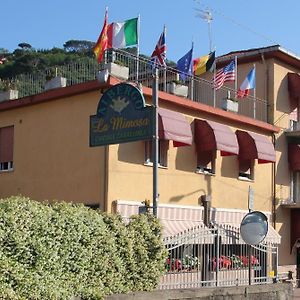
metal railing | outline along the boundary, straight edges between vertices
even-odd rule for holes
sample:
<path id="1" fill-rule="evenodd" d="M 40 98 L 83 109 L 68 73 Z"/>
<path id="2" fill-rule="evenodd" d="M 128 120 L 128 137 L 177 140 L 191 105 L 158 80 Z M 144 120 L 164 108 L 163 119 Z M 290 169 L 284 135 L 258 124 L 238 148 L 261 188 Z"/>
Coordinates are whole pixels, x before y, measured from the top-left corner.
<path id="1" fill-rule="evenodd" d="M 181 83 L 188 87 L 186 98 L 190 100 L 218 108 L 225 109 L 224 101 L 227 101 L 228 95 L 235 96 L 236 91 L 227 87 L 222 86 L 219 90 L 214 91 L 213 86 L 213 82 L 201 78 L 196 76 L 189 76 L 186 81 Z M 152 87 L 152 66 L 149 60 L 141 55 L 137 58 L 135 55 L 119 50 L 108 50 L 105 56 L 105 62 L 116 62 L 129 68 L 129 80 L 143 85 L 148 87 Z M 56 72 L 59 76 L 66 77 L 68 86 L 96 79 L 98 72 L 104 68 L 104 63 L 98 64 L 96 60 L 91 58 L 86 57 L 83 61 L 67 65 L 57 66 Z M 31 74 L 21 74 L 10 80 L 16 82 L 19 93 L 19 98 L 43 92 L 46 79 L 47 72 L 43 73 Z M 267 101 L 249 96 L 238 101 L 238 110 L 235 112 L 240 115 L 244 115 L 252 118 L 267 122 L 268 121 L 267 110 Z M 179 74 L 177 69 L 168 66 L 159 70 L 159 90 L 172 93 L 171 84 L 179 80 Z"/>
<path id="2" fill-rule="evenodd" d="M 231 286 L 247 285 L 273 283 L 277 278 L 277 262 L 278 250 L 277 245 L 268 242 L 255 246 L 246 245 L 240 237 L 239 229 L 229 225 L 218 227 L 209 228 L 203 225 L 201 225 L 173 236 L 164 238 L 164 242 L 168 250 L 169 256 L 165 263 L 165 275 L 160 279 L 159 289 L 197 288 L 202 287 Z"/>

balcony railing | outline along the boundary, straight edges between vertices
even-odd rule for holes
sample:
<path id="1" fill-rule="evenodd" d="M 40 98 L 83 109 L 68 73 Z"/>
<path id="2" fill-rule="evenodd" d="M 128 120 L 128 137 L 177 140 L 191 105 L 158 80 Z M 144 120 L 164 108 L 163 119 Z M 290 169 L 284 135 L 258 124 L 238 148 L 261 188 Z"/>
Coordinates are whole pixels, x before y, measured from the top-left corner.
<path id="1" fill-rule="evenodd" d="M 218 108 L 223 108 L 222 101 L 231 95 L 234 99 L 237 91 L 224 86 L 218 90 L 214 91 L 212 82 L 196 76 L 189 76 L 184 84 L 188 86 L 188 94 L 186 98 L 192 101 L 201 103 Z M 139 55 L 139 60 L 135 55 L 119 50 L 114 51 L 110 50 L 106 54 L 105 58 L 106 62 L 117 62 L 129 68 L 129 80 L 134 82 L 141 83 L 143 86 L 152 87 L 152 66 L 149 60 Z M 97 77 L 98 72 L 104 68 L 104 63 L 98 64 L 95 59 L 87 58 L 85 61 L 56 67 L 58 76 L 66 77 L 68 86 L 88 81 L 93 80 Z M 22 74 L 10 79 L 17 83 L 17 88 L 19 91 L 19 97 L 23 97 L 43 92 L 46 79 L 47 71 L 45 74 L 41 73 L 37 74 Z M 238 101 L 238 114 L 246 116 L 263 121 L 267 122 L 267 101 L 249 96 Z M 168 84 L 178 80 L 179 76 L 178 70 L 168 66 L 159 70 L 159 90 L 168 92 Z"/>

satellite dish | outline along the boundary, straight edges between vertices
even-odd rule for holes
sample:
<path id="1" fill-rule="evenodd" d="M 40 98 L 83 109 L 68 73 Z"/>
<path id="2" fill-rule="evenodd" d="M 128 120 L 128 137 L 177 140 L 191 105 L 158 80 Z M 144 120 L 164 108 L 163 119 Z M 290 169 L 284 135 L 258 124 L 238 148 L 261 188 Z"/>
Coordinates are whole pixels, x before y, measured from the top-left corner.
<path id="1" fill-rule="evenodd" d="M 240 231 L 242 238 L 246 244 L 256 245 L 257 244 L 261 243 L 265 238 L 267 234 L 268 230 L 268 220 L 266 216 L 261 212 L 257 211 L 253 211 L 244 216 L 240 226 Z"/>

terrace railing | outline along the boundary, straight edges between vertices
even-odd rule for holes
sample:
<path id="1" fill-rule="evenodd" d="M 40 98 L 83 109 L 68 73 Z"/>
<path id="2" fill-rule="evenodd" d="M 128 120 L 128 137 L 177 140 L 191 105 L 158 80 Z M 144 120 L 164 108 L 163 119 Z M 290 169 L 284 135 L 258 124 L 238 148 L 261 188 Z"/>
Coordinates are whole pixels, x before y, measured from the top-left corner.
<path id="1" fill-rule="evenodd" d="M 185 97 L 192 101 L 201 103 L 218 108 L 224 109 L 223 101 L 229 98 L 235 98 L 236 90 L 231 89 L 223 86 L 219 90 L 214 91 L 212 82 L 196 76 L 188 76 L 187 80 L 181 83 L 188 86 L 188 93 Z M 129 68 L 129 81 L 136 82 L 148 87 L 152 87 L 152 66 L 149 59 L 140 55 L 138 59 L 135 55 L 119 50 L 108 50 L 105 57 L 106 62 L 117 62 Z M 57 66 L 56 71 L 59 76 L 66 77 L 68 86 L 96 79 L 98 72 L 104 68 L 104 63 L 98 64 L 96 60 L 91 58 L 86 58 L 83 62 L 78 62 L 67 65 Z M 15 78 L 10 79 L 16 83 L 19 93 L 19 98 L 40 93 L 44 91 L 44 87 L 46 80 L 47 72 L 43 73 L 17 75 Z M 237 102 L 239 103 L 237 113 L 243 115 L 266 122 L 268 121 L 267 114 L 268 108 L 267 101 L 249 96 Z M 179 79 L 179 74 L 175 67 L 166 66 L 168 67 L 159 70 L 159 90 L 167 92 L 170 92 L 170 84 Z"/>

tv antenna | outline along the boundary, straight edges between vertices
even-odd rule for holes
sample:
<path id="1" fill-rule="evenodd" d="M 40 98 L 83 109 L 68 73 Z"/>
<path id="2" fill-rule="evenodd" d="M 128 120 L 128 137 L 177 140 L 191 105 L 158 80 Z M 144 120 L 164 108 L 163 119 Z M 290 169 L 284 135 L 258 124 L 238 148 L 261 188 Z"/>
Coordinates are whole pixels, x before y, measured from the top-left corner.
<path id="1" fill-rule="evenodd" d="M 206 23 L 207 21 L 208 27 L 209 45 L 210 52 L 212 52 L 212 36 L 211 23 L 213 19 L 211 11 L 208 9 L 204 9 L 206 10 L 195 8 L 196 13 L 196 17 L 203 19 Z"/>

